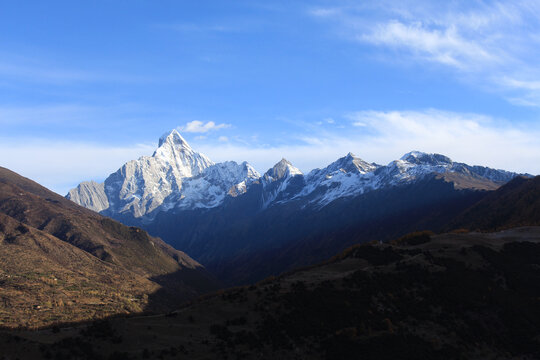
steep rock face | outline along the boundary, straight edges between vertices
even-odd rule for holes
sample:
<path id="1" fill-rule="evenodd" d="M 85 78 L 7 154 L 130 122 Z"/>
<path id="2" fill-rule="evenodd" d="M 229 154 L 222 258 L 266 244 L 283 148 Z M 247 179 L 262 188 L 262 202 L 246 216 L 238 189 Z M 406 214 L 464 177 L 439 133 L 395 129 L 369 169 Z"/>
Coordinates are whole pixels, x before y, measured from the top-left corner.
<path id="1" fill-rule="evenodd" d="M 104 190 L 104 184 L 93 181 L 89 181 L 79 184 L 76 188 L 69 191 L 67 198 L 78 204 L 96 212 L 100 212 L 108 208 L 109 208 L 109 202 Z"/>
<path id="2" fill-rule="evenodd" d="M 129 213 L 136 218 L 140 217 L 151 212 L 161 205 L 166 198 L 173 193 L 181 191 L 184 179 L 201 174 L 204 170 L 215 163 L 202 154 L 195 152 L 176 130 L 172 132 L 162 137 L 159 142 L 159 146 L 152 156 L 145 156 L 127 163 L 105 180 L 105 191 L 110 204 L 106 213 L 112 215 L 116 213 Z"/>
<path id="3" fill-rule="evenodd" d="M 374 177 L 374 171 L 378 169 L 380 165 L 368 163 L 360 158 L 349 152 L 348 155 L 339 159 L 325 168 L 312 170 L 306 177 L 307 186 L 302 191 L 298 197 L 305 197 L 312 204 L 318 205 L 319 207 L 324 206 L 338 198 L 352 196 L 374 189 L 373 181 Z"/>
<path id="4" fill-rule="evenodd" d="M 291 177 L 297 175 L 302 175 L 302 172 L 291 164 L 289 161 L 283 158 L 263 175 L 266 182 L 271 182 L 279 180 L 287 177 Z"/>
<path id="5" fill-rule="evenodd" d="M 179 191 L 173 192 L 164 202 L 161 210 L 166 211 L 172 209 L 179 210 L 184 209 L 207 208 L 211 208 L 221 205 L 226 196 L 237 196 L 246 192 L 248 187 L 261 176 L 246 162 L 239 164 L 233 161 L 226 162 L 215 164 L 204 169 L 199 175 L 189 178 L 184 179 L 183 188 Z"/>
<path id="6" fill-rule="evenodd" d="M 460 179 L 462 184 L 465 184 L 464 178 L 474 179 L 475 184 L 474 188 L 488 190 L 494 189 L 510 180 L 517 175 L 516 173 L 453 162 L 449 157 L 438 154 L 430 154 L 414 151 L 404 155 L 401 159 L 393 161 L 385 166 L 367 162 L 350 153 L 323 169 L 315 169 L 306 176 L 306 186 L 295 198 L 304 198 L 307 205 L 321 208 L 338 199 L 357 196 L 370 191 L 398 186 L 403 186 L 418 181 L 435 174 L 454 180 Z"/>
<path id="7" fill-rule="evenodd" d="M 249 164 L 230 162 L 216 164 L 203 154 L 194 151 L 175 129 L 160 138 L 158 147 L 152 156 L 145 156 L 127 163 L 107 178 L 103 184 L 85 182 L 69 192 L 67 198 L 83 206 L 112 217 L 127 219 L 135 219 L 144 217 L 147 221 L 152 219 L 158 211 L 168 211 L 175 208 L 206 208 L 218 206 L 228 194 L 240 194 L 246 191 L 247 187 L 260 176 Z"/>
<path id="8" fill-rule="evenodd" d="M 267 171 L 261 179 L 262 186 L 261 201 L 261 208 L 267 208 L 273 203 L 277 203 L 289 200 L 299 193 L 305 185 L 304 177 L 301 171 L 295 167 L 287 160 L 283 158 L 276 164 L 272 168 Z"/>

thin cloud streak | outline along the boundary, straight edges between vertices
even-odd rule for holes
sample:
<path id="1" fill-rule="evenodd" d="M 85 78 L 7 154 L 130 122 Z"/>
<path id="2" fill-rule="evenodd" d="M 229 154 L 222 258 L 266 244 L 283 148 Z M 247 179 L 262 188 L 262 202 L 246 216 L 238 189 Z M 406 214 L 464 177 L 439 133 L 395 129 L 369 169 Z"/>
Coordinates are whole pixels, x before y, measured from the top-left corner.
<path id="1" fill-rule="evenodd" d="M 510 126 L 506 121 L 477 114 L 458 113 L 430 109 L 421 111 L 363 111 L 346 114 L 351 126 L 340 129 L 308 134 L 301 134 L 295 137 L 301 141 L 291 145 L 269 146 L 234 144 L 197 143 L 193 147 L 202 151 L 215 161 L 247 161 L 260 171 L 264 172 L 284 156 L 304 172 L 323 167 L 348 153 L 352 152 L 369 162 L 385 164 L 412 150 L 444 154 L 456 161 L 464 162 L 474 165 L 483 165 L 525 173 L 540 174 L 540 144 L 537 140 L 540 136 L 540 128 Z"/>
<path id="2" fill-rule="evenodd" d="M 189 122 L 183 126 L 179 126 L 178 130 L 188 133 L 205 133 L 210 131 L 214 131 L 231 127 L 231 125 L 222 123 L 223 124 L 217 124 L 213 121 L 209 121 L 205 123 L 201 121 L 196 120 Z"/>
<path id="3" fill-rule="evenodd" d="M 413 51 L 414 55 L 433 61 L 461 69 L 467 69 L 477 62 L 483 63 L 495 61 L 496 57 L 478 44 L 472 41 L 468 41 L 459 35 L 455 27 L 450 27 L 442 29 L 428 29 L 420 23 L 408 24 L 404 24 L 398 21 L 393 21 L 383 24 L 378 24 L 372 33 L 359 36 L 358 40 L 367 42 L 381 46 L 385 45 L 403 49 L 409 49 Z"/>
<path id="4" fill-rule="evenodd" d="M 506 98 L 521 105 L 540 104 L 540 89 L 536 86 L 540 79 L 540 72 L 535 61 L 540 55 L 540 38 L 537 34 L 540 30 L 540 2 L 520 1 L 510 3 L 496 2 L 469 2 L 433 3 L 419 0 L 399 4 L 384 2 L 369 5 L 322 8 L 311 9 L 309 13 L 312 17 L 337 24 L 340 34 L 353 41 L 374 46 L 382 51 L 383 57 L 387 48 L 395 51 L 385 58 L 390 61 L 426 62 L 441 65 L 455 71 L 459 79 L 473 84 L 488 91 L 498 91 Z"/>

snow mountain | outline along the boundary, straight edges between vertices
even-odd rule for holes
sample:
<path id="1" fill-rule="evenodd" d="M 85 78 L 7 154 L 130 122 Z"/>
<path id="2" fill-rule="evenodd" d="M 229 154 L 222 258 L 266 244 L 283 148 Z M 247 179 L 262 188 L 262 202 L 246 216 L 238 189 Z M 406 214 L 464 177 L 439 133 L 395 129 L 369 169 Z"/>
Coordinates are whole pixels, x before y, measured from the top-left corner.
<path id="1" fill-rule="evenodd" d="M 84 182 L 67 194 L 67 198 L 85 207 L 112 217 L 142 219 L 150 222 L 158 212 L 165 212 L 219 207 L 227 199 L 245 194 L 255 184 L 261 185 L 260 198 L 256 211 L 263 210 L 276 204 L 288 202 L 302 202 L 303 207 L 321 208 L 338 199 L 357 196 L 375 190 L 408 184 L 433 175 L 446 176 L 453 175 L 453 180 L 457 185 L 456 177 L 468 179 L 466 187 L 474 185 L 480 188 L 494 189 L 515 177 L 517 173 L 454 162 L 444 155 L 423 153 L 416 151 L 411 152 L 385 166 L 367 162 L 351 153 L 337 160 L 323 169 L 315 169 L 305 175 L 284 158 L 262 176 L 247 162 L 239 164 L 233 161 L 216 164 L 203 154 L 194 151 L 176 129 L 160 137 L 158 147 L 152 156 L 145 156 L 127 163 L 106 179 L 104 183 Z"/>
<path id="2" fill-rule="evenodd" d="M 151 219 L 157 211 L 166 211 L 176 208 L 206 208 L 218 206 L 227 195 L 238 195 L 244 193 L 248 185 L 260 177 L 256 170 L 247 163 L 238 164 L 232 161 L 216 164 L 203 154 L 194 151 L 177 130 L 173 130 L 160 138 L 158 147 L 152 156 L 146 156 L 130 161 L 108 177 L 102 184 L 91 181 L 82 183 L 76 188 L 69 191 L 67 198 L 85 207 L 112 217 L 126 215 L 136 218 L 144 217 Z"/>
<path id="3" fill-rule="evenodd" d="M 68 198 L 81 205 L 130 225 L 138 226 L 163 239 L 175 248 L 184 250 L 229 285 L 248 283 L 298 267 L 322 261 L 352 244 L 375 240 L 382 241 L 401 236 L 408 232 L 419 230 L 439 231 L 451 219 L 518 175 L 511 172 L 456 162 L 443 155 L 413 151 L 386 165 L 370 163 L 350 153 L 325 167 L 304 174 L 286 159 L 282 159 L 262 176 L 246 162 L 240 164 L 231 161 L 216 164 L 204 155 L 193 150 L 177 131 L 173 130 L 162 137 L 154 154 L 127 163 L 101 183 L 85 182 L 69 192 Z"/>

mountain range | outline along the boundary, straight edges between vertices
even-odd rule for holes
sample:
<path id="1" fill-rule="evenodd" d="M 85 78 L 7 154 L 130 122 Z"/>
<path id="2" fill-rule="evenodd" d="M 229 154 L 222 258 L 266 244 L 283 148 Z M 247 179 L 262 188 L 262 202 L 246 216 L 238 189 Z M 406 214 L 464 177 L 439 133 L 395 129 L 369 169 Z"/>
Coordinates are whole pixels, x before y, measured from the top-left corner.
<path id="1" fill-rule="evenodd" d="M 446 156 L 413 151 L 385 166 L 367 162 L 350 153 L 322 169 L 316 169 L 305 175 L 284 158 L 262 176 L 247 162 L 239 164 L 233 161 L 216 164 L 205 155 L 194 151 L 176 129 L 160 137 L 158 148 L 152 156 L 145 156 L 127 163 L 106 179 L 104 183 L 84 182 L 67 194 L 67 198 L 92 210 L 114 217 L 140 219 L 144 222 L 151 222 L 159 213 L 187 210 L 216 208 L 224 204 L 228 198 L 237 197 L 248 192 L 253 185 L 260 184 L 263 189 L 257 211 L 285 202 L 302 202 L 304 207 L 321 208 L 340 198 L 355 196 L 379 189 L 408 184 L 422 179 L 431 174 L 455 174 L 461 177 L 456 184 L 465 188 L 482 189 L 494 189 L 518 175 L 511 172 L 454 162 Z"/>
<path id="2" fill-rule="evenodd" d="M 152 156 L 145 156 L 127 163 L 101 183 L 84 182 L 67 194 L 67 198 L 81 205 L 127 224 L 141 227 L 175 247 L 188 253 L 227 283 L 232 285 L 252 282 L 297 267 L 321 261 L 355 243 L 373 240 L 386 240 L 419 229 L 440 230 L 455 216 L 484 197 L 487 193 L 516 177 L 517 173 L 454 162 L 446 156 L 413 151 L 386 165 L 367 162 L 350 153 L 324 168 L 304 174 L 284 158 L 261 176 L 247 161 L 240 164 L 234 162 L 214 163 L 208 157 L 193 150 L 177 131 L 173 130 L 160 138 L 158 147 Z"/>

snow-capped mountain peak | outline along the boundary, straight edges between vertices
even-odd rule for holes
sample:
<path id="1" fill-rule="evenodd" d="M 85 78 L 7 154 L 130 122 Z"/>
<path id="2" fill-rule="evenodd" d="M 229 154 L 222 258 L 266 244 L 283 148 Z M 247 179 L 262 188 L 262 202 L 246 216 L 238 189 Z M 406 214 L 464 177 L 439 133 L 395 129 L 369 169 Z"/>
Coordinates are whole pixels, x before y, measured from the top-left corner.
<path id="1" fill-rule="evenodd" d="M 206 168 L 215 164 L 205 155 L 194 151 L 191 147 L 179 133 L 175 128 L 169 133 L 164 134 L 159 141 L 159 146 L 152 156 L 157 161 L 165 168 L 171 167 L 172 171 L 177 173 L 177 177 L 190 177 L 198 175 Z"/>
<path id="2" fill-rule="evenodd" d="M 176 129 L 172 129 L 174 130 L 165 133 L 160 137 L 158 147 L 161 147 L 163 144 L 168 143 L 174 146 L 191 149 L 190 145 L 187 142 L 180 134 Z"/>
<path id="3" fill-rule="evenodd" d="M 169 210 L 176 207 L 188 207 L 193 208 L 218 206 L 231 188 L 235 187 L 237 193 L 241 193 L 260 175 L 247 163 L 238 164 L 231 162 L 216 164 L 203 154 L 195 152 L 175 128 L 162 136 L 159 140 L 159 145 L 152 156 L 146 156 L 130 161 L 108 177 L 103 184 L 86 184 L 70 191 L 67 197 L 80 204 L 112 216 L 118 214 L 129 214 L 136 218 L 144 216 L 153 217 L 156 210 Z"/>
<path id="4" fill-rule="evenodd" d="M 265 173 L 264 178 L 268 181 L 274 181 L 279 180 L 286 177 L 291 177 L 297 175 L 303 175 L 301 171 L 292 165 L 289 161 L 283 158 L 281 160 Z"/>
<path id="5" fill-rule="evenodd" d="M 430 154 L 422 152 L 416 151 L 412 151 L 402 156 L 400 160 L 408 162 L 412 164 L 421 165 L 442 166 L 446 165 L 450 165 L 454 162 L 446 156 L 439 154 Z"/>
<path id="6" fill-rule="evenodd" d="M 111 216 L 122 216 L 129 215 L 150 222 L 158 212 L 179 211 L 218 207 L 229 197 L 237 197 L 252 190 L 259 191 L 261 209 L 291 201 L 300 201 L 305 206 L 321 208 L 337 199 L 357 196 L 371 191 L 409 184 L 433 176 L 443 176 L 454 179 L 459 178 L 465 186 L 471 183 L 483 185 L 493 188 L 510 180 L 518 174 L 455 162 L 443 155 L 412 151 L 385 166 L 369 163 L 350 153 L 321 169 L 315 169 L 305 176 L 284 157 L 262 176 L 247 162 L 239 164 L 232 161 L 215 164 L 206 156 L 193 150 L 176 129 L 160 137 L 158 147 L 152 156 L 145 156 L 127 163 L 107 178 L 103 184 L 84 183 L 69 192 L 68 197 L 79 204 Z"/>
<path id="7" fill-rule="evenodd" d="M 378 167 L 377 165 L 371 164 L 356 156 L 353 153 L 349 152 L 346 156 L 339 159 L 322 170 L 327 175 L 331 175 L 337 171 L 341 171 L 347 173 L 359 173 L 363 174 L 374 171 Z"/>

